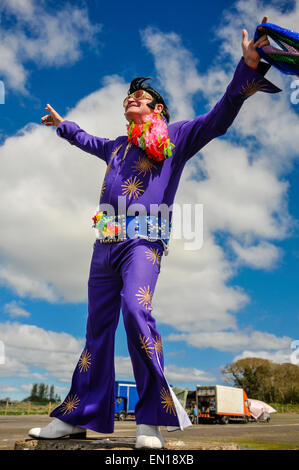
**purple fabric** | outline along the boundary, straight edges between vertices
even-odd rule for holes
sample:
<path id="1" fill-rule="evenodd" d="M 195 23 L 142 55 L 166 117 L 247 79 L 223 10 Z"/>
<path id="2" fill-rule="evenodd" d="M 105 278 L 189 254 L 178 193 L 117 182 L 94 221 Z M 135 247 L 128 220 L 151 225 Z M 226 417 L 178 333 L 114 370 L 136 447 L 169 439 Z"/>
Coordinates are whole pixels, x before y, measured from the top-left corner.
<path id="1" fill-rule="evenodd" d="M 163 372 L 164 362 L 160 347 L 160 335 L 157 329 L 151 306 L 146 300 L 152 297 L 160 270 L 160 263 L 163 253 L 162 241 L 150 241 L 139 238 L 109 244 L 96 241 L 91 264 L 89 281 L 88 316 L 85 347 L 74 371 L 71 388 L 65 400 L 50 414 L 71 424 L 105 433 L 114 432 L 114 337 L 121 309 L 123 314 L 127 337 L 139 398 L 136 408 L 136 420 L 138 424 L 173 426 L 182 429 L 191 424 L 182 406 L 172 401 L 169 387 Z M 132 144 L 129 148 L 127 136 L 121 136 L 113 140 L 105 139 L 90 135 L 73 122 L 64 120 L 57 128 L 57 134 L 79 148 L 98 157 L 106 162 L 107 168 L 101 192 L 100 205 L 107 203 L 113 205 L 116 213 L 118 209 L 118 196 L 123 196 L 126 202 L 126 215 L 135 215 L 136 203 L 144 204 L 148 215 L 159 215 L 152 211 L 150 205 L 173 204 L 180 177 L 186 162 L 214 138 L 225 133 L 234 120 L 245 100 L 258 90 L 271 93 L 282 91 L 263 77 L 271 65 L 260 62 L 257 70 L 249 68 L 242 57 L 224 95 L 209 112 L 194 119 L 176 122 L 168 126 L 170 139 L 175 145 L 173 156 L 159 163 L 149 159 L 142 150 Z M 131 178 L 138 183 L 135 195 L 127 191 L 127 185 Z M 134 212 L 129 213 L 134 204 Z"/>
<path id="2" fill-rule="evenodd" d="M 112 433 L 114 428 L 114 341 L 121 308 L 126 331 L 129 351 L 132 362 L 139 398 L 135 411 L 137 424 L 179 426 L 178 416 L 171 400 L 169 388 L 163 372 L 164 364 L 160 333 L 157 329 L 155 320 L 153 316 L 151 303 L 160 269 L 163 252 L 163 247 L 160 241 L 152 242 L 142 239 L 131 239 L 124 242 L 107 244 L 96 241 L 91 262 L 88 286 L 89 306 L 86 335 L 86 343 L 73 374 L 71 388 L 64 402 L 51 412 L 51 417 L 56 417 L 68 423 L 104 433 Z M 165 403 L 165 390 L 168 395 L 167 407 Z"/>
<path id="3" fill-rule="evenodd" d="M 173 203 L 182 171 L 186 162 L 214 138 L 225 134 L 239 112 L 243 102 L 256 91 L 275 93 L 282 91 L 263 76 L 272 65 L 260 62 L 257 71 L 247 65 L 242 57 L 237 65 L 234 75 L 223 96 L 210 111 L 191 120 L 186 120 L 173 123 L 168 126 L 169 138 L 175 145 L 173 156 L 161 162 L 151 161 L 152 167 L 142 171 L 140 161 L 145 158 L 149 160 L 141 149 L 132 144 L 126 154 L 126 148 L 128 141 L 127 136 L 121 136 L 113 140 L 97 137 L 89 134 L 72 121 L 63 121 L 57 128 L 57 134 L 82 150 L 95 155 L 106 162 L 108 166 L 101 192 L 100 204 L 111 204 L 117 213 L 118 207 L 118 196 L 125 195 L 127 185 L 132 177 L 139 185 L 139 192 L 133 197 L 129 193 L 126 197 L 126 210 L 127 215 L 135 215 L 135 211 L 131 214 L 127 211 L 133 204 L 140 203 L 146 208 L 148 214 L 150 214 L 150 204 L 167 204 L 169 208 Z M 125 155 L 125 163 L 121 161 Z M 151 215 L 159 215 L 152 211 Z"/>

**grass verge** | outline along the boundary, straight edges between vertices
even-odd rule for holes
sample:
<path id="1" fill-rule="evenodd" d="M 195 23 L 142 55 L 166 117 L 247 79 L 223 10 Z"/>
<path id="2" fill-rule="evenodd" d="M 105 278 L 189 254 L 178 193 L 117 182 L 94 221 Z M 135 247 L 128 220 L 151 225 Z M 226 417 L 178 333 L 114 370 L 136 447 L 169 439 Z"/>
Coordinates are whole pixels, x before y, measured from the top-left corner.
<path id="1" fill-rule="evenodd" d="M 299 443 L 279 443 L 277 442 L 273 443 L 265 442 L 257 440 L 245 439 L 233 439 L 233 441 L 241 447 L 250 449 L 255 450 L 299 450 Z M 221 441 L 224 442 L 231 442 L 231 440 L 229 441 Z"/>

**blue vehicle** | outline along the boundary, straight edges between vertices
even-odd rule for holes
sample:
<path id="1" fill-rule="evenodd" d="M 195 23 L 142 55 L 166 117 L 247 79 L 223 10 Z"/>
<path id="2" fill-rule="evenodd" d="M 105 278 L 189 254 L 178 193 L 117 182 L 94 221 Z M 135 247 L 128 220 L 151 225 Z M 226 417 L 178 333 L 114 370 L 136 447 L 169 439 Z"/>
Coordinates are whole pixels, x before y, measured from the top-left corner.
<path id="1" fill-rule="evenodd" d="M 135 418 L 135 406 L 139 398 L 135 382 L 123 381 L 115 381 L 115 418 L 119 420 L 124 420 L 128 417 Z"/>

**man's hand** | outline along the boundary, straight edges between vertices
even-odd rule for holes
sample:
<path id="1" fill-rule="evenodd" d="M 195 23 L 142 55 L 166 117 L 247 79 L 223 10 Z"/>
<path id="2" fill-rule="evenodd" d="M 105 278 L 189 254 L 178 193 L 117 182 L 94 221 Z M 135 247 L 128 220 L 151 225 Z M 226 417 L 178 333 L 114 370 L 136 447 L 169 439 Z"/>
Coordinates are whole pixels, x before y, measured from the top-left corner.
<path id="1" fill-rule="evenodd" d="M 57 126 L 62 122 L 65 120 L 48 104 L 47 105 L 45 108 L 45 110 L 50 112 L 50 114 L 46 115 L 41 118 L 41 123 L 46 125 L 47 126 Z"/>
<path id="2" fill-rule="evenodd" d="M 254 39 L 251 39 L 251 41 L 248 41 L 248 33 L 246 29 L 242 29 L 242 41 L 241 45 L 242 45 L 244 60 L 248 66 L 257 67 L 261 57 L 256 50 L 257 47 L 260 48 L 264 47 L 265 45 L 269 45 L 270 43 L 266 34 L 262 35 L 254 44 Z M 268 18 L 267 16 L 264 16 L 262 23 L 267 22 Z M 263 27 L 258 27 L 259 30 L 263 31 Z"/>

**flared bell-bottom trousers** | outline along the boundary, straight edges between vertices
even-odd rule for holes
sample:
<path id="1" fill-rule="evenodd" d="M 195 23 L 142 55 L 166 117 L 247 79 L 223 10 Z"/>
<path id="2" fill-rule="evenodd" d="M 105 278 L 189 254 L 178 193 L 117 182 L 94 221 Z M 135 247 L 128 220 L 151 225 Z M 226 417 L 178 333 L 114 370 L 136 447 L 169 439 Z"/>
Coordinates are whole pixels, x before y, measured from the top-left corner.
<path id="1" fill-rule="evenodd" d="M 187 414 L 173 392 L 164 375 L 164 363 L 161 337 L 156 327 L 156 323 L 152 313 L 152 298 L 160 270 L 163 253 L 162 241 L 150 241 L 141 237 L 115 243 L 101 243 L 98 239 L 95 243 L 91 263 L 88 284 L 88 315 L 86 333 L 86 343 L 73 373 L 71 387 L 65 399 L 50 415 L 70 424 L 103 433 L 112 433 L 114 429 L 115 383 L 114 352 L 115 335 L 121 308 L 127 337 L 127 342 L 139 398 L 135 408 L 135 416 L 137 424 L 142 424 L 167 426 L 168 430 L 183 429 L 191 424 Z"/>

